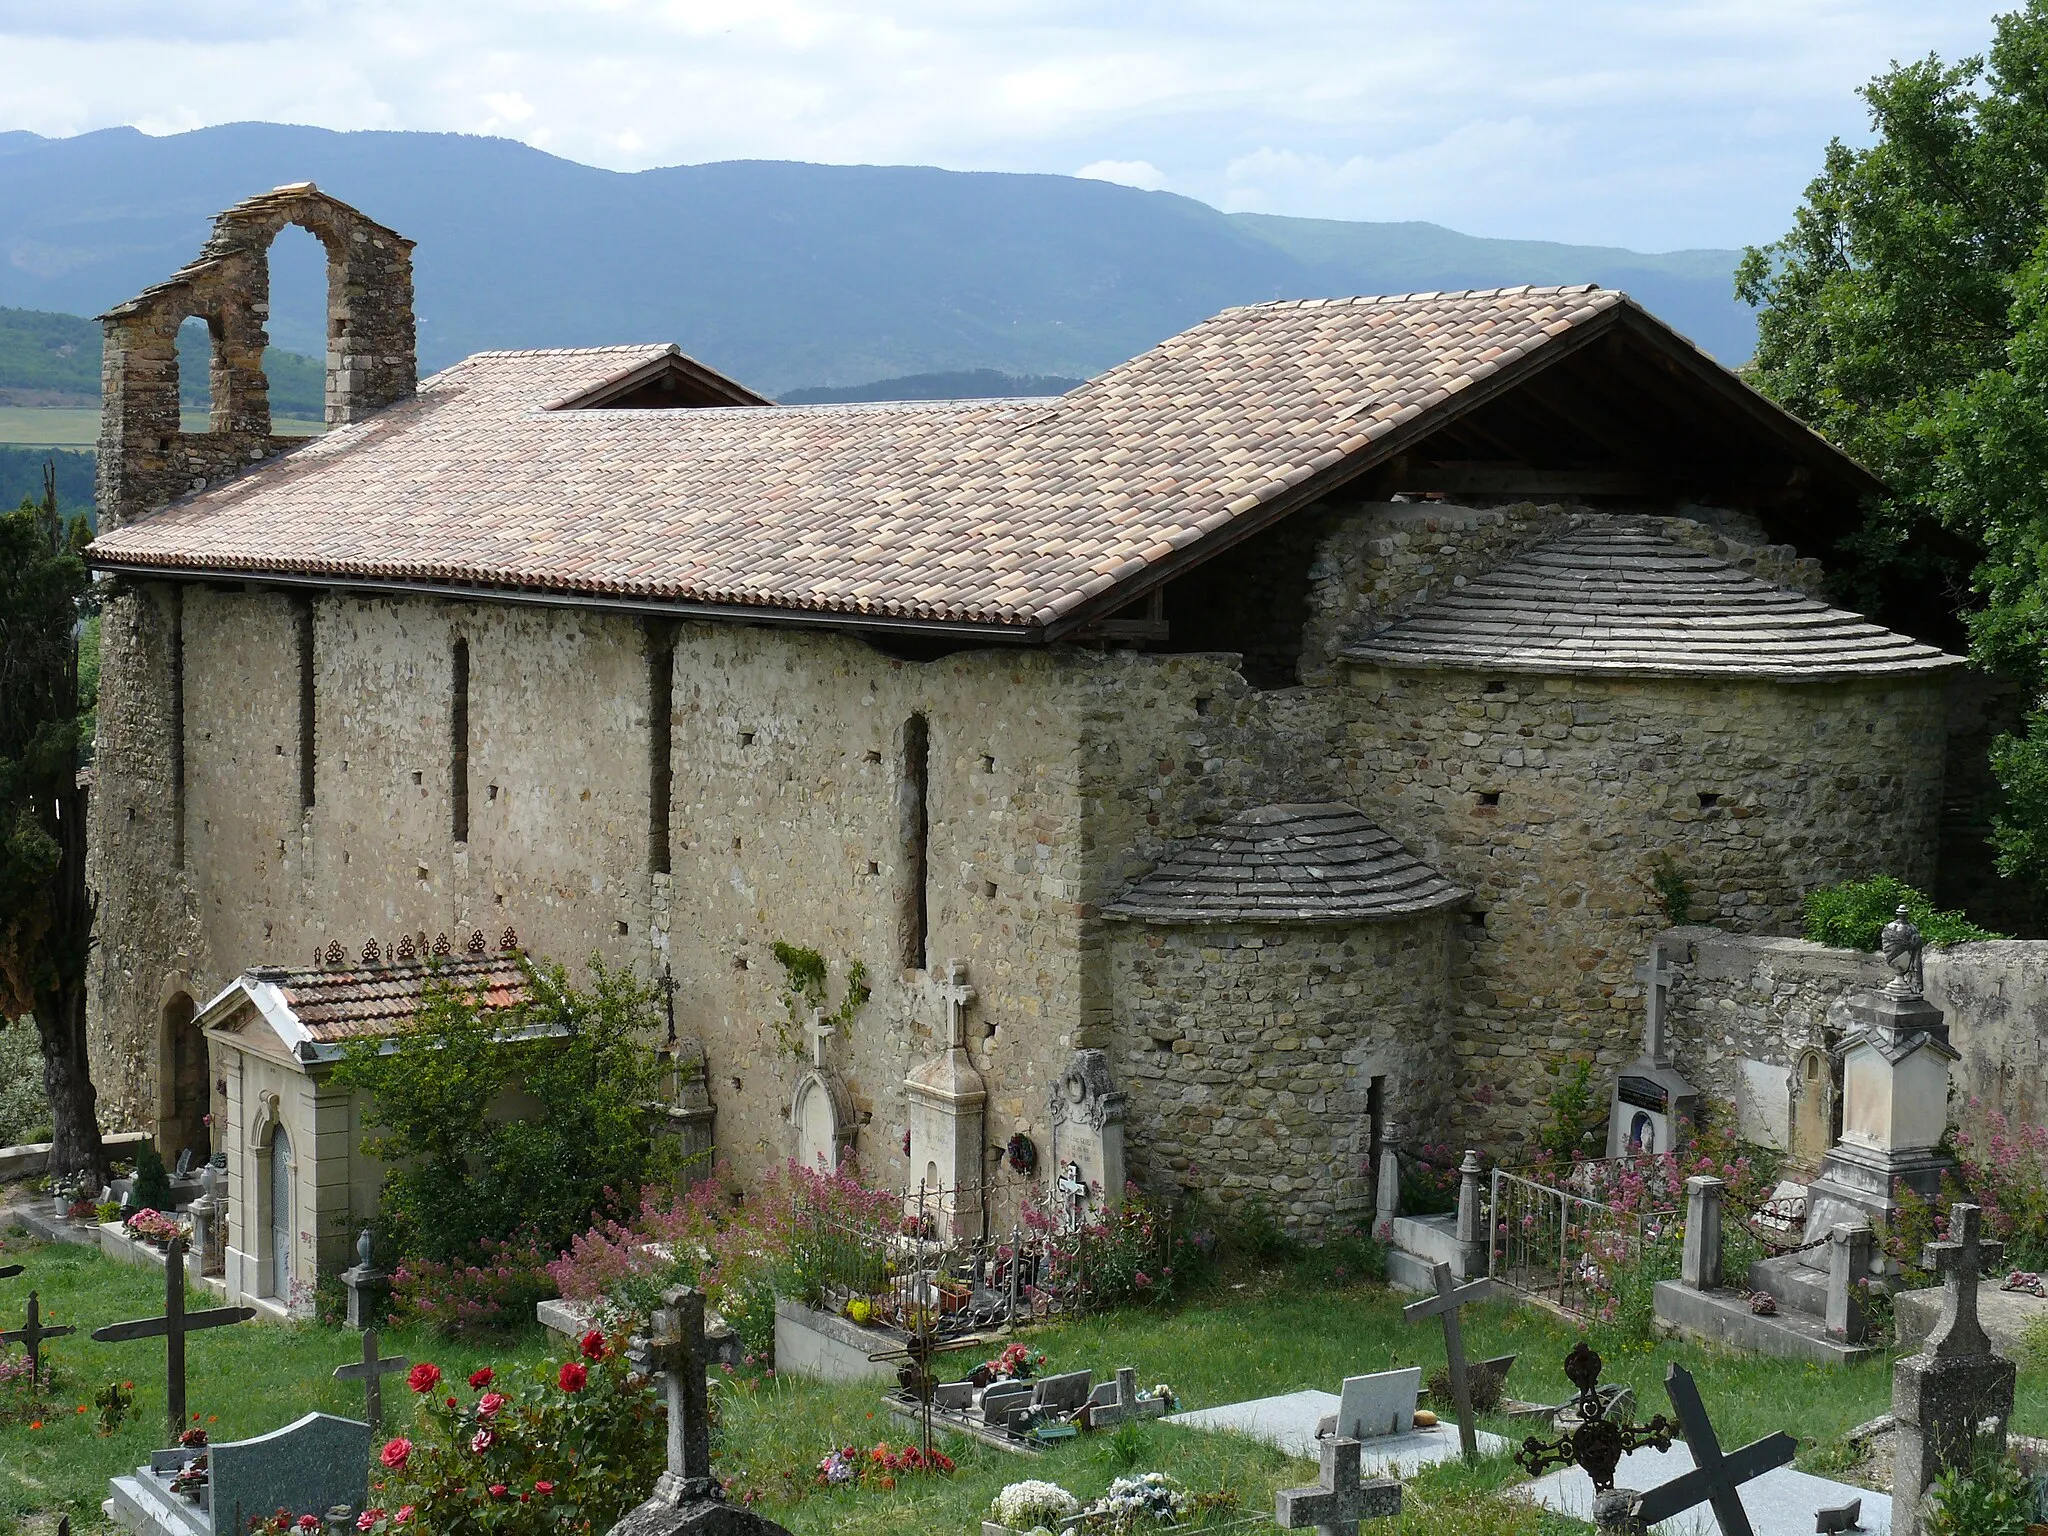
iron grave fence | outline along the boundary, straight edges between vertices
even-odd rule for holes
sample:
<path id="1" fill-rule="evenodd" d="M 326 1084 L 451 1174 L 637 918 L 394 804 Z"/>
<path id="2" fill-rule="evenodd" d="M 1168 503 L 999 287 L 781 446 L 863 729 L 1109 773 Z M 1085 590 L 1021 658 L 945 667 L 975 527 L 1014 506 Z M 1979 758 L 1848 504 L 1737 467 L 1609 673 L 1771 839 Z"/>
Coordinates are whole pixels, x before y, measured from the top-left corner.
<path id="1" fill-rule="evenodd" d="M 1586 1160 L 1554 1167 L 1494 1168 L 1491 1181 L 1488 1275 L 1509 1289 L 1549 1303 L 1577 1317 L 1598 1313 L 1612 1298 L 1614 1269 L 1640 1261 L 1645 1244 L 1675 1232 L 1683 1220 L 1680 1200 L 1670 1190 L 1675 1183 L 1668 1154 L 1648 1154 L 1622 1158 Z"/>

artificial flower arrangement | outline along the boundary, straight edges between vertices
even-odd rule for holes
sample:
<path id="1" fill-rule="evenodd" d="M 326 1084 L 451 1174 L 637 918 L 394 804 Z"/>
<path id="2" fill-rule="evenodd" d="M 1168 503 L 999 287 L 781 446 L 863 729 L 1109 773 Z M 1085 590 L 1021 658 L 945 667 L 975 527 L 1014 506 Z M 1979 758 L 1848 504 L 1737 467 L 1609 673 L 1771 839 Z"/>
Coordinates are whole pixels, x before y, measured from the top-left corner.
<path id="1" fill-rule="evenodd" d="M 181 1226 L 175 1219 L 152 1208 L 144 1208 L 131 1215 L 123 1225 L 129 1236 L 139 1241 L 162 1246 L 181 1235 Z"/>
<path id="2" fill-rule="evenodd" d="M 1081 1501 L 1062 1487 L 1048 1481 L 1032 1479 L 1010 1484 L 1004 1487 L 991 1505 L 991 1517 L 994 1522 L 1012 1530 L 1056 1529 L 1080 1516 L 1083 1507 Z"/>
<path id="3" fill-rule="evenodd" d="M 864 1452 L 853 1445 L 834 1449 L 818 1462 L 816 1481 L 819 1486 L 830 1488 L 859 1484 L 887 1489 L 895 1488 L 899 1476 L 915 1474 L 950 1475 L 955 1469 L 955 1462 L 943 1452 L 933 1450 L 928 1456 L 918 1445 L 906 1444 L 898 1450 L 885 1441 Z"/>
<path id="4" fill-rule="evenodd" d="M 988 1379 L 1023 1380 L 1042 1373 L 1047 1363 L 1047 1357 L 1043 1352 L 1033 1351 L 1023 1341 L 1011 1342 L 997 1357 L 983 1363 L 982 1369 L 988 1373 Z"/>
<path id="5" fill-rule="evenodd" d="M 1088 1504 L 1081 1514 L 1081 1527 L 1092 1532 L 1128 1533 L 1141 1523 L 1172 1525 L 1185 1521 L 1201 1502 L 1178 1483 L 1158 1471 L 1116 1478 L 1102 1496 Z"/>

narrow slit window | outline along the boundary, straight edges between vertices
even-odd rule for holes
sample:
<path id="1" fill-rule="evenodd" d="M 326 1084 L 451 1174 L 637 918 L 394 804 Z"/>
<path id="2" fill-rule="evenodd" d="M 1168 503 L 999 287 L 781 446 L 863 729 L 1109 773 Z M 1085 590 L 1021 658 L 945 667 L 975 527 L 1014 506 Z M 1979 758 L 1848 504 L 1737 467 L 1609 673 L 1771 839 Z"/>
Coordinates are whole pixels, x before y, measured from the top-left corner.
<path id="1" fill-rule="evenodd" d="M 903 964 L 910 969 L 928 969 L 929 913 L 929 728 L 925 716 L 913 714 L 904 727 L 903 752 L 902 822 L 904 835 L 905 905 L 903 920 Z"/>
<path id="2" fill-rule="evenodd" d="M 296 640 L 299 692 L 299 783 L 302 811 L 314 808 L 316 789 L 316 707 L 314 610 L 311 598 L 300 600 L 296 609 Z"/>
<path id="3" fill-rule="evenodd" d="M 451 799 L 453 840 L 462 844 L 469 839 L 469 799 L 468 790 L 470 733 L 469 724 L 470 658 L 467 641 L 459 638 L 454 642 L 451 671 Z"/>
<path id="4" fill-rule="evenodd" d="M 170 720 L 170 769 L 173 809 L 174 862 L 182 869 L 186 852 L 186 805 L 185 654 L 183 628 L 184 588 L 175 584 L 171 589 L 171 604 L 169 620 Z"/>
<path id="5" fill-rule="evenodd" d="M 651 873 L 671 873 L 671 846 L 670 827 L 673 786 L 673 640 L 664 630 L 656 629 L 649 634 L 649 833 L 648 866 Z"/>

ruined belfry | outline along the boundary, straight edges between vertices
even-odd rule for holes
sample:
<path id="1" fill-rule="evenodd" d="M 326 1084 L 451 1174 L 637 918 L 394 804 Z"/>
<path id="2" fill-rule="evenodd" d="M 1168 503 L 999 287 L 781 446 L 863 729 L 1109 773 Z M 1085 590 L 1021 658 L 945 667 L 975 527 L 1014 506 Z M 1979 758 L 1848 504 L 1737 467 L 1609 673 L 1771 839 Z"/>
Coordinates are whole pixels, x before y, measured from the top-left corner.
<path id="1" fill-rule="evenodd" d="M 97 570 L 110 577 L 92 842 L 102 922 L 90 1010 L 96 1074 L 110 1120 L 158 1126 L 170 1151 L 268 1135 L 196 1033 L 211 1004 L 319 971 L 360 1012 L 382 966 L 515 926 L 526 950 L 574 966 L 591 954 L 673 987 L 670 1005 L 724 1156 L 749 1177 L 802 1147 L 909 1186 L 1057 1159 L 1269 1208 L 1311 1234 L 1370 1209 L 1370 1162 L 1386 1126 L 1427 1126 L 1507 1155 L 1540 1124 L 1551 1075 L 1575 1056 L 1620 1063 L 1635 1054 L 1642 941 L 1665 924 L 1651 873 L 1680 868 L 1702 916 L 1739 931 L 1782 931 L 1814 885 L 1879 870 L 1925 879 L 1940 817 L 1947 655 L 1827 605 L 1815 556 L 1852 528 L 1876 480 L 1617 292 L 1577 286 L 1264 304 L 1223 312 L 1057 399 L 781 407 L 666 344 L 480 353 L 414 386 L 409 241 L 304 185 L 229 209 L 196 263 L 109 315 Z M 270 435 L 261 368 L 266 243 L 285 222 L 313 229 L 330 253 L 329 431 L 299 442 Z M 790 1020 L 778 944 L 822 956 L 834 996 L 857 961 L 874 992 L 843 1019 Z M 214 334 L 214 430 L 178 433 L 172 338 L 197 313 Z M 345 1246 L 354 1212 L 340 1189 L 304 1192 L 310 1241 Z M 274 1049 L 316 1076 L 328 1038 L 277 1015 Z M 1067 1155 L 1083 1124 L 1117 1154 Z"/>

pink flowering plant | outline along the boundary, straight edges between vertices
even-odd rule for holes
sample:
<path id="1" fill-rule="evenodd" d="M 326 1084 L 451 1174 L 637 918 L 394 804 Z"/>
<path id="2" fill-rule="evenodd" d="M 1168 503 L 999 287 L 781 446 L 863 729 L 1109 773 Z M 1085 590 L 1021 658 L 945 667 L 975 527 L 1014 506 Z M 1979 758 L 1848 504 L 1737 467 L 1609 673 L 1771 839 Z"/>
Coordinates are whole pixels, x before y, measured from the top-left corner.
<path id="1" fill-rule="evenodd" d="M 402 1324 L 419 1323 L 445 1335 L 467 1335 L 508 1330 L 532 1321 L 535 1304 L 557 1294 L 549 1267 L 554 1255 L 548 1246 L 528 1231 L 505 1241 L 483 1240 L 474 1261 L 459 1259 L 440 1261 L 415 1255 L 402 1261 L 392 1276 L 392 1309 L 394 1320 Z"/>
<path id="2" fill-rule="evenodd" d="M 1024 1224 L 1043 1239 L 1044 1261 L 1040 1273 L 1040 1285 L 1069 1306 L 1109 1307 L 1136 1302 L 1164 1302 L 1172 1297 L 1176 1279 L 1171 1225 L 1164 1211 L 1133 1184 L 1127 1183 L 1121 1202 L 1096 1212 L 1076 1230 L 1064 1227 L 1054 1215 L 1028 1199 L 1023 1210 Z"/>
<path id="3" fill-rule="evenodd" d="M 370 1506 L 357 1521 L 357 1530 L 373 1535 L 411 1530 L 442 1536 L 534 1536 L 606 1530 L 644 1498 L 665 1465 L 665 1417 L 653 1383 L 631 1371 L 623 1355 L 624 1336 L 592 1331 L 564 1358 L 548 1360 L 520 1378 L 486 1367 L 471 1374 L 464 1390 L 427 1361 L 414 1366 L 406 1381 L 416 1400 L 412 1424 L 377 1448 Z"/>

